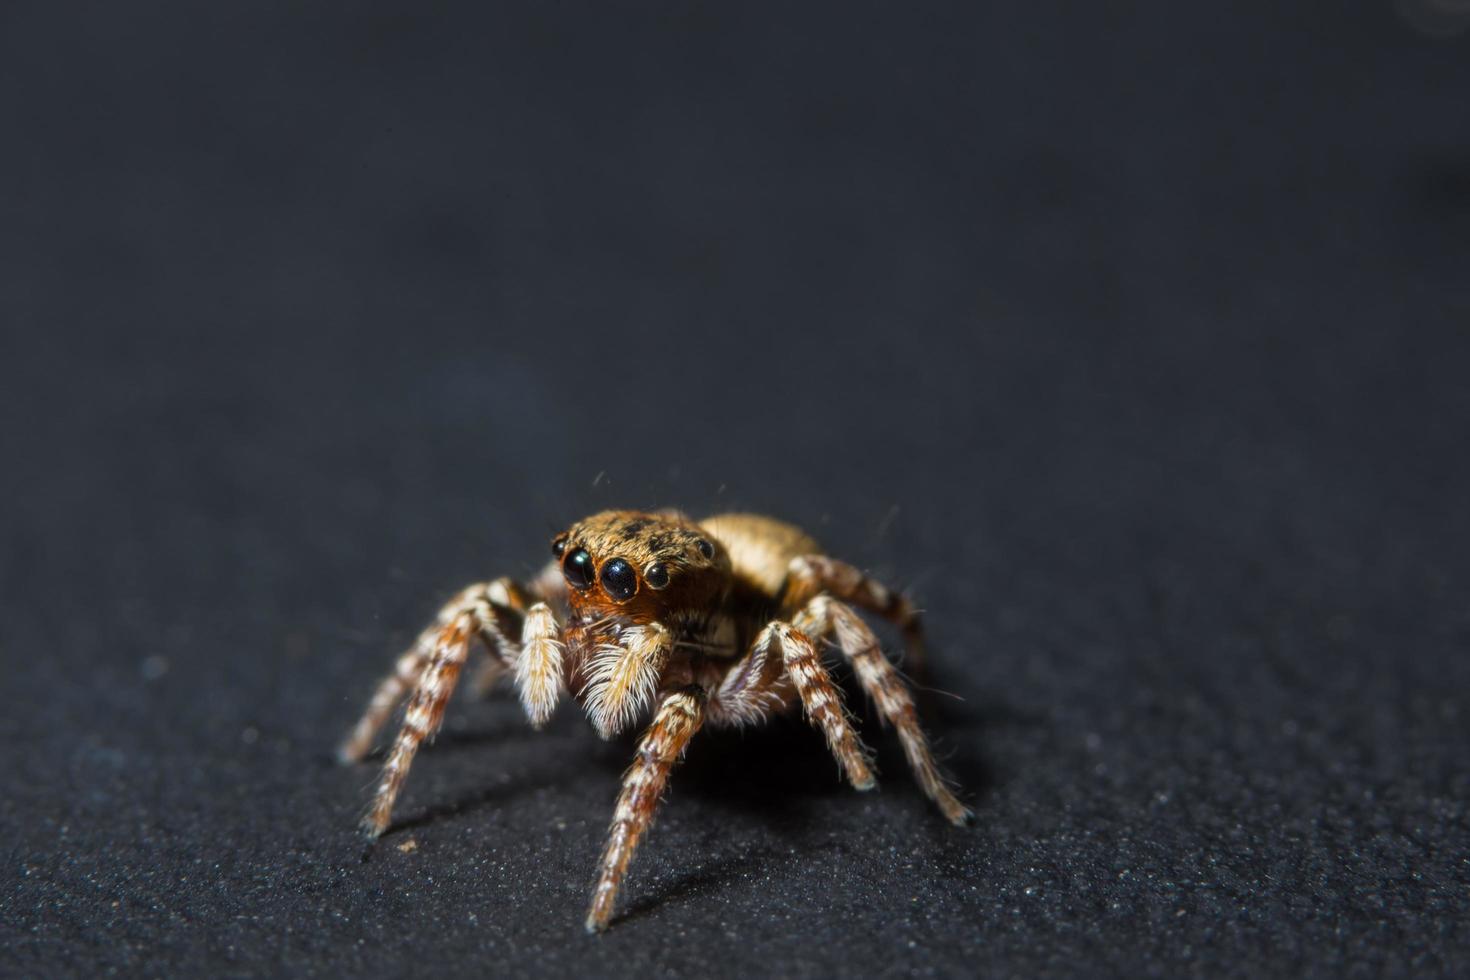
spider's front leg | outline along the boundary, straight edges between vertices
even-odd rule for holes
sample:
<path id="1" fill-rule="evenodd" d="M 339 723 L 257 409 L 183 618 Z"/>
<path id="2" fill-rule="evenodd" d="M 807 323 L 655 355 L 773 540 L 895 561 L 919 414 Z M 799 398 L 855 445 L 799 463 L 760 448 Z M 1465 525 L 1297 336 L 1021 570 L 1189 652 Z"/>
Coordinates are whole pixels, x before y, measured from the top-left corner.
<path id="1" fill-rule="evenodd" d="M 565 684 L 562 674 L 563 650 L 556 621 L 545 601 L 524 608 L 525 591 L 512 592 L 504 580 L 467 589 L 442 614 L 384 683 L 342 753 L 346 759 L 359 758 L 371 742 L 373 732 L 391 710 L 397 693 L 409 685 L 406 675 L 413 676 L 413 686 L 399 734 L 389 754 L 363 827 L 374 838 L 388 827 L 394 803 L 419 746 L 437 731 L 468 653 L 469 645 L 477 635 L 484 639 L 493 657 L 515 672 L 522 700 L 534 725 L 548 718 Z M 506 636 L 511 616 L 520 628 L 520 644 L 513 644 Z M 518 603 L 525 610 L 522 616 L 515 607 Z"/>
<path id="2" fill-rule="evenodd" d="M 599 932 L 606 928 L 614 907 L 617 891 L 640 839 L 651 823 L 669 773 L 704 719 L 706 695 L 702 687 L 691 686 L 666 694 L 641 741 L 634 761 L 626 775 L 601 863 L 601 871 L 586 921 L 588 932 Z"/>
<path id="3" fill-rule="evenodd" d="M 565 608 L 567 586 L 558 563 L 554 561 L 549 563 L 523 587 L 518 586 L 519 592 L 513 594 L 520 597 L 520 604 L 515 607 L 524 614 L 530 602 L 524 596 L 529 595 L 556 608 Z M 490 656 L 472 678 L 473 691 L 477 697 L 488 697 L 502 677 L 506 675 L 508 666 L 505 658 Z M 527 703 L 528 714 L 532 716 L 533 725 L 539 728 L 544 719 L 538 720 L 536 714 Z M 525 688 L 521 687 L 523 698 Z M 522 683 L 517 679 L 518 687 Z"/>
<path id="4" fill-rule="evenodd" d="M 469 586 L 444 605 L 433 623 L 422 632 L 411 647 L 399 658 L 393 671 L 381 681 L 362 716 L 338 751 L 339 759 L 346 764 L 361 761 L 371 749 L 376 735 L 403 698 L 418 681 L 446 630 L 461 616 L 468 614 L 491 656 L 490 670 L 498 677 L 513 662 L 515 655 L 514 637 L 521 631 L 523 615 L 531 603 L 530 592 L 508 577 L 493 581 Z"/>

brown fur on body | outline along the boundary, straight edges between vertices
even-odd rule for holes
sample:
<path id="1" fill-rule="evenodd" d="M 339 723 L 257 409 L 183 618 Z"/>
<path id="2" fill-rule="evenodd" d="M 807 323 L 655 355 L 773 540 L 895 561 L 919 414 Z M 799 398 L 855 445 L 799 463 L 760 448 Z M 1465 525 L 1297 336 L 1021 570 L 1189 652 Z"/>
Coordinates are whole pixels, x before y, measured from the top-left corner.
<path id="1" fill-rule="evenodd" d="M 831 639 L 852 665 L 883 720 L 894 725 L 918 784 L 953 823 L 969 817 L 933 758 L 906 684 L 849 603 L 889 620 L 902 629 L 915 656 L 922 636 L 917 614 L 906 599 L 851 566 L 822 554 L 815 541 L 789 524 L 755 514 L 724 514 L 697 522 L 678 512 L 607 511 L 579 521 L 552 541 L 557 561 L 527 586 L 503 579 L 466 589 L 451 602 L 382 684 L 340 755 L 349 762 L 362 758 L 395 703 L 408 695 L 408 709 L 364 825 L 375 836 L 387 828 L 394 802 L 419 745 L 436 731 L 471 641 L 478 635 L 493 655 L 485 677 L 511 676 L 533 725 L 546 722 L 564 690 L 576 697 L 601 735 L 608 737 L 653 714 L 634 765 L 627 773 L 587 925 L 593 932 L 606 927 L 621 880 L 641 836 L 649 825 L 670 770 L 701 725 L 746 725 L 797 705 L 824 737 L 850 783 L 860 790 L 874 786 L 870 757 L 821 657 L 821 644 Z"/>
<path id="2" fill-rule="evenodd" d="M 758 631 L 779 613 L 787 566 L 796 557 L 818 551 L 816 543 L 795 527 L 758 515 L 730 514 L 695 522 L 677 512 L 610 511 L 576 523 L 560 538 L 567 554 L 580 547 L 597 558 L 599 568 L 618 557 L 640 570 L 639 589 L 632 598 L 619 603 L 597 582 L 585 592 L 569 588 L 566 636 L 570 659 L 569 687 L 605 737 L 619 730 L 599 710 L 612 696 L 599 698 L 599 677 L 587 668 L 605 651 L 617 648 L 625 631 L 659 622 L 671 632 L 671 649 L 659 669 L 656 684 L 617 694 L 637 699 L 640 709 L 651 704 L 656 691 L 691 685 L 713 687 L 729 669 L 729 661 L 748 649 Z M 640 572 L 658 562 L 669 571 L 669 584 L 660 590 L 650 587 Z M 717 725 L 738 722 L 717 703 L 711 705 L 708 722 Z M 700 542 L 707 542 L 713 553 L 707 557 L 700 551 Z"/>

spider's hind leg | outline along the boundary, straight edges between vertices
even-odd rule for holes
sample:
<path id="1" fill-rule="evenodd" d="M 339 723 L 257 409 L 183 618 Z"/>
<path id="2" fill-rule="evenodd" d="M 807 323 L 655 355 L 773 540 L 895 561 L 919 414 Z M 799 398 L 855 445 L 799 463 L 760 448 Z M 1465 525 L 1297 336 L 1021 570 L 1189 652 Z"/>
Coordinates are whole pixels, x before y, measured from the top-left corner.
<path id="1" fill-rule="evenodd" d="M 960 825 L 969 822 L 972 814 L 951 791 L 949 779 L 934 760 L 928 740 L 919 724 L 912 695 L 903 677 L 884 655 L 877 637 L 850 606 L 827 595 L 819 595 L 810 601 L 795 618 L 796 625 L 816 636 L 834 635 L 838 647 L 851 663 L 863 690 L 873 701 L 881 717 L 894 726 L 908 762 L 919 785 L 953 824 Z"/>
<path id="2" fill-rule="evenodd" d="M 809 634 L 791 624 L 776 621 L 765 629 L 779 646 L 787 675 L 791 678 L 808 719 L 824 733 L 830 751 L 837 759 L 852 786 L 859 790 L 871 790 L 876 784 L 870 754 L 859 738 L 854 720 L 845 707 L 841 691 L 822 662 L 817 646 Z"/>
<path id="3" fill-rule="evenodd" d="M 906 668 L 911 676 L 922 677 L 925 670 L 926 646 L 920 614 L 907 597 L 849 564 L 827 556 L 814 554 L 795 557 L 788 566 L 789 584 L 786 598 L 787 608 L 799 609 L 818 595 L 825 593 L 884 618 L 895 625 L 902 633 L 907 654 Z"/>

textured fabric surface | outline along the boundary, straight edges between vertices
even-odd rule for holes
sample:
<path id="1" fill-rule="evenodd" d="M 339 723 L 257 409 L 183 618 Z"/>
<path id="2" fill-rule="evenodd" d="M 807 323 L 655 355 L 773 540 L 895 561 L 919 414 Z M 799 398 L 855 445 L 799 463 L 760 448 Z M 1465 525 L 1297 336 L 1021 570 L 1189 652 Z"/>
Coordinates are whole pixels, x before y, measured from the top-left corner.
<path id="1" fill-rule="evenodd" d="M 913 11 L 795 5 L 618 9 L 573 5 L 9 4 L 0 16 L 0 435 L 0 735 L 0 972 L 9 975 L 1044 975 L 1359 976 L 1470 973 L 1469 708 L 1470 35 L 1433 36 L 1454 22 L 1386 1 L 1311 13 L 1294 5 L 958 5 Z M 370 846 L 354 830 L 374 770 L 337 767 L 331 752 L 398 651 L 457 586 L 538 567 L 556 528 L 606 506 L 765 511 L 806 526 L 834 552 L 907 588 L 925 610 L 934 642 L 927 722 L 978 815 L 971 830 L 947 827 L 909 781 L 893 738 L 864 714 L 881 773 L 878 793 L 847 790 L 817 736 L 798 721 L 696 739 L 601 939 L 580 928 L 629 741 L 600 742 L 573 708 L 533 735 L 510 698 L 455 700 L 443 735 L 415 764 L 392 833 Z"/>

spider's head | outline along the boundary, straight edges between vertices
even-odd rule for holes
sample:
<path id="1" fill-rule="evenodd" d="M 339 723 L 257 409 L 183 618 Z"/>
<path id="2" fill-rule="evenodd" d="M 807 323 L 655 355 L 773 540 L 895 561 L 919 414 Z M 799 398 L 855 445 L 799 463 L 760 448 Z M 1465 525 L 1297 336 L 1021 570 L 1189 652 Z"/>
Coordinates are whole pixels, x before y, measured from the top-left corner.
<path id="1" fill-rule="evenodd" d="M 730 558 L 720 543 L 681 513 L 670 512 L 607 511 L 582 520 L 554 538 L 551 550 L 561 565 L 568 587 L 568 601 L 575 618 L 617 617 L 638 625 L 716 604 L 729 588 L 731 573 Z"/>

